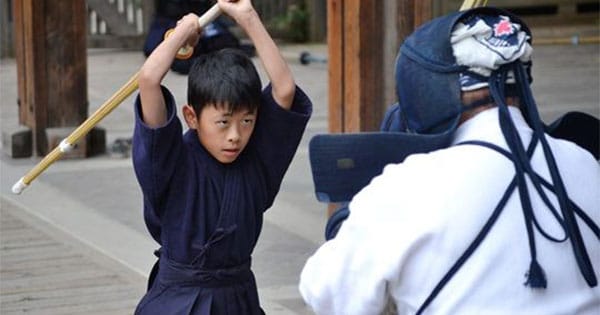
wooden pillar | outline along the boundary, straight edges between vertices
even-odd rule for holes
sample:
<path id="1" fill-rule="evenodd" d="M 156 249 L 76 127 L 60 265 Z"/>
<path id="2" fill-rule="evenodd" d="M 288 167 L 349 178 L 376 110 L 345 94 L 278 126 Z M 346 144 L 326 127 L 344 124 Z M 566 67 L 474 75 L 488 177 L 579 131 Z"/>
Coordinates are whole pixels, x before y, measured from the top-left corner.
<path id="1" fill-rule="evenodd" d="M 431 0 L 405 0 L 401 1 L 398 1 L 397 20 L 398 37 L 400 43 L 402 43 L 406 37 L 410 35 L 417 27 L 433 18 L 433 4 Z"/>
<path id="2" fill-rule="evenodd" d="M 331 132 L 357 132 L 377 129 L 382 116 L 382 87 L 380 83 L 383 62 L 382 45 L 382 1 L 332 0 L 327 2 L 328 22 L 329 76 L 329 128 Z"/>
<path id="3" fill-rule="evenodd" d="M 329 80 L 329 131 L 335 133 L 370 131 L 378 130 L 384 111 L 396 93 L 386 90 L 395 87 L 393 70 L 397 51 L 404 39 L 418 26 L 432 17 L 432 0 L 400 0 L 391 5 L 382 1 L 338 0 L 328 0 L 327 5 L 327 24 Z M 329 214 L 336 209 L 336 205 L 330 205 L 328 210 Z M 383 10 L 393 8 L 396 14 L 390 14 Z M 396 30 L 385 30 L 391 26 Z"/>
<path id="4" fill-rule="evenodd" d="M 21 0 L 13 2 L 13 11 L 15 31 L 15 46 L 17 66 L 18 88 L 19 122 L 32 130 L 34 154 L 45 155 L 73 129 L 82 123 L 87 116 L 87 62 L 86 39 L 86 1 L 76 0 Z M 85 156 L 89 145 L 79 145 L 76 156 Z M 62 138 L 57 140 L 52 135 Z M 98 148 L 90 150 L 98 152 Z"/>
<path id="5" fill-rule="evenodd" d="M 386 4 L 382 1 L 338 0 L 327 1 L 327 28 L 329 55 L 329 132 L 353 132 L 377 130 L 385 110 L 389 92 L 384 90 L 385 84 L 391 78 L 383 77 L 391 72 L 383 70 L 394 67 L 395 57 L 385 53 L 388 43 L 384 43 L 384 27 L 395 23 L 385 23 L 384 18 L 390 16 L 384 14 L 383 9 Z M 405 37 L 412 33 L 415 27 L 432 18 L 432 0 L 401 0 L 396 3 L 396 26 L 397 42 L 391 44 L 399 47 Z"/>
<path id="6" fill-rule="evenodd" d="M 415 1 L 414 14 L 414 20 L 413 29 L 430 20 L 433 18 L 433 5 L 432 0 L 423 0 L 421 1 Z"/>

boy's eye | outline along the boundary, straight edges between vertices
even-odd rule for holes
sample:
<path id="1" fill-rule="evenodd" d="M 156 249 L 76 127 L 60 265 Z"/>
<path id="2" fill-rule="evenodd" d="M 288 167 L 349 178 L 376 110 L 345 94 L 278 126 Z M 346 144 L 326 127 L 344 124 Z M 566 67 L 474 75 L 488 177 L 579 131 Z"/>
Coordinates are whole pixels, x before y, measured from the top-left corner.
<path id="1" fill-rule="evenodd" d="M 242 123 L 246 125 L 250 125 L 253 124 L 254 120 L 252 119 L 244 119 L 243 118 Z"/>
<path id="2" fill-rule="evenodd" d="M 218 120 L 216 123 L 217 125 L 224 126 L 228 124 L 228 120 Z"/>

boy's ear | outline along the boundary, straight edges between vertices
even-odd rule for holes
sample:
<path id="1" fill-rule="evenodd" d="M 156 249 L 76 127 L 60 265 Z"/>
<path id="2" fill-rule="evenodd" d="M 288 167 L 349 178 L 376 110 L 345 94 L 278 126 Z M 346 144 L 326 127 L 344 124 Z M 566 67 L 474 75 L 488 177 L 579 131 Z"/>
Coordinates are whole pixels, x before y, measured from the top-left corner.
<path id="1" fill-rule="evenodd" d="M 183 104 L 182 112 L 185 120 L 189 129 L 197 129 L 198 127 L 198 116 L 197 116 L 193 107 L 187 104 L 185 104 L 184 106 Z"/>

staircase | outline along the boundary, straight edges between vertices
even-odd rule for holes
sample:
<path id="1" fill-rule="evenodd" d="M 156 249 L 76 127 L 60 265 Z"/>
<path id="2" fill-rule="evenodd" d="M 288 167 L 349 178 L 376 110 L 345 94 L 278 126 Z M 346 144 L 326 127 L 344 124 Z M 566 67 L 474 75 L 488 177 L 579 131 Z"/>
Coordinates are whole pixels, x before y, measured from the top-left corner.
<path id="1" fill-rule="evenodd" d="M 114 48 L 137 49 L 141 48 L 153 14 L 154 8 L 154 0 L 86 0 L 88 8 L 88 48 Z"/>

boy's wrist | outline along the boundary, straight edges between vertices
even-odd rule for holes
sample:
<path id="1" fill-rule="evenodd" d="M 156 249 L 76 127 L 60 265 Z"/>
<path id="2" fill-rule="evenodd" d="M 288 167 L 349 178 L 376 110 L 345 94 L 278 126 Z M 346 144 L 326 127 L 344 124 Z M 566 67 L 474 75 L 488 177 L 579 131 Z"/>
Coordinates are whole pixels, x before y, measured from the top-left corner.
<path id="1" fill-rule="evenodd" d="M 248 12 L 242 16 L 241 15 L 237 21 L 236 21 L 238 25 L 239 25 L 245 30 L 247 30 L 251 28 L 258 23 L 262 23 L 262 22 L 257 12 L 253 9 Z"/>
<path id="2" fill-rule="evenodd" d="M 190 21 L 186 23 L 183 23 L 180 25 L 179 26 L 184 28 L 184 30 L 187 35 L 186 37 L 191 37 L 189 36 L 195 35 L 200 33 L 200 29 L 196 22 L 194 21 Z"/>

